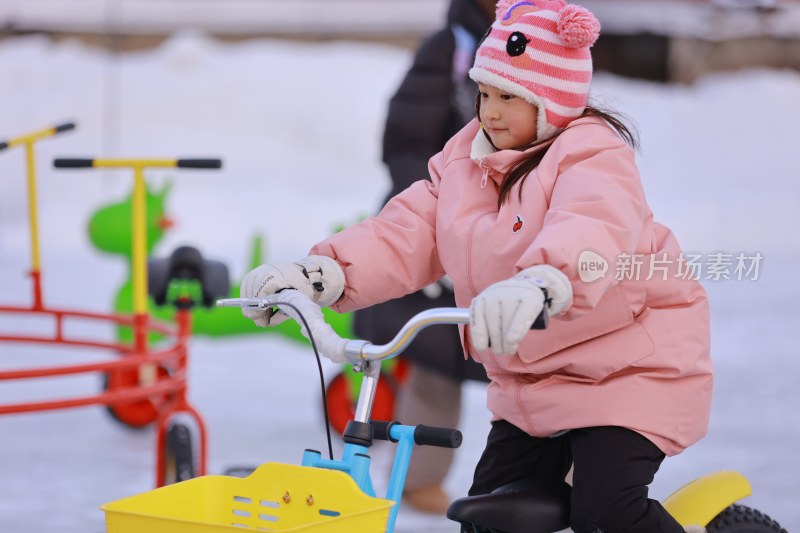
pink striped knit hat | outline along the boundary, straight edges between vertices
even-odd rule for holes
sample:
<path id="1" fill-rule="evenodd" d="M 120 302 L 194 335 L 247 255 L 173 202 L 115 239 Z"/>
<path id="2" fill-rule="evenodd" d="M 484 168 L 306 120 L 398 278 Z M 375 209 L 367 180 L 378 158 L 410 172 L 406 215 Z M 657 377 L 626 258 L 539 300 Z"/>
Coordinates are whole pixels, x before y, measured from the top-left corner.
<path id="1" fill-rule="evenodd" d="M 592 75 L 592 61 L 589 49 L 599 36 L 600 25 L 594 15 L 585 8 L 567 3 L 563 0 L 500 0 L 497 5 L 497 19 L 478 48 L 474 65 L 469 74 L 474 81 L 492 86 L 524 99 L 538 108 L 537 139 L 544 140 L 558 133 L 583 112 L 586 106 Z"/>

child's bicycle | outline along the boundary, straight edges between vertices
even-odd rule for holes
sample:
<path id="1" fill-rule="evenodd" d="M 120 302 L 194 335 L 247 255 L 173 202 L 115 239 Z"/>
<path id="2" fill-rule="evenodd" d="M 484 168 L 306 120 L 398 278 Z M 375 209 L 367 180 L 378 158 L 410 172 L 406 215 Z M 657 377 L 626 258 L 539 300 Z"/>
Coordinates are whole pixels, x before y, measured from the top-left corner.
<path id="1" fill-rule="evenodd" d="M 305 450 L 301 466 L 275 463 L 264 463 L 248 477 L 204 476 L 105 504 L 107 533 L 212 533 L 243 530 L 294 532 L 393 532 L 414 444 L 458 448 L 462 436 L 457 430 L 371 421 L 370 417 L 381 361 L 399 355 L 423 328 L 437 324 L 468 324 L 469 309 L 437 307 L 414 316 L 387 345 L 375 346 L 366 341 L 341 339 L 326 322 L 319 307 L 297 291 L 287 290 L 267 298 L 219 300 L 217 305 L 266 308 L 278 307 L 301 324 L 316 353 L 317 349 L 334 361 L 349 363 L 364 374 L 354 418 L 345 429 L 342 459 L 334 460 L 329 440 L 329 459 L 324 459 L 319 451 Z M 446 516 L 462 525 L 463 530 L 478 533 L 552 533 L 569 527 L 569 486 L 565 484 L 557 494 L 544 491 L 533 482 L 520 481 L 498 489 L 491 494 L 459 499 L 451 505 Z M 728 471 L 704 476 L 682 487 L 664 502 L 664 507 L 688 530 L 730 533 L 787 533 L 777 523 L 765 515 L 734 502 L 752 493 L 746 479 L 738 472 Z M 374 439 L 387 440 L 398 444 L 385 498 L 376 497 L 369 473 L 370 458 L 367 452 Z M 533 328 L 546 328 L 546 316 L 541 315 Z"/>

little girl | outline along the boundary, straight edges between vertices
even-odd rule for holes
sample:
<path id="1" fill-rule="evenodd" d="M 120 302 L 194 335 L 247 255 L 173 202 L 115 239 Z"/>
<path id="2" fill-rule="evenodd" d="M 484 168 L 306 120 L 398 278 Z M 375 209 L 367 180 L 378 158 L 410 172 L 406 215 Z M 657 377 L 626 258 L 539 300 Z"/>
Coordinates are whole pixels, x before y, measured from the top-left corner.
<path id="1" fill-rule="evenodd" d="M 420 180 L 393 198 L 378 216 L 351 227 L 314 246 L 309 257 L 297 262 L 261 265 L 244 277 L 242 297 L 263 297 L 288 287 L 298 289 L 320 304 L 343 312 L 361 308 L 416 291 L 446 274 L 452 279 L 458 306 L 470 306 L 470 325 L 460 331 L 465 353 L 484 365 L 489 377 L 488 404 L 494 419 L 486 447 L 476 468 L 470 495 L 485 493 L 524 477 L 560 485 L 574 463 L 570 526 L 577 533 L 616 532 L 683 532 L 658 502 L 648 499 L 648 487 L 665 456 L 677 454 L 706 434 L 712 386 L 707 297 L 699 283 L 681 274 L 680 247 L 669 230 L 652 219 L 634 159 L 634 137 L 619 119 L 586 105 L 593 70 L 589 49 L 598 36 L 599 24 L 591 12 L 560 0 L 499 1 L 496 20 L 480 45 L 470 75 L 479 85 L 476 118 L 453 137 L 429 163 L 430 180 Z M 285 320 L 280 311 L 243 311 L 262 327 Z M 542 309 L 553 317 L 546 331 L 528 331 Z"/>

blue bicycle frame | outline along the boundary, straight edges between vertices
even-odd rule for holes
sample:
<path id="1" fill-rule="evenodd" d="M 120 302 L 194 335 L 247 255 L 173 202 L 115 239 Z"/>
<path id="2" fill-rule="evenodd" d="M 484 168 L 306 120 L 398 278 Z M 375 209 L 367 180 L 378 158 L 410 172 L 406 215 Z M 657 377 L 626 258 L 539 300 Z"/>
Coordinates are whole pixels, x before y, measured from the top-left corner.
<path id="1" fill-rule="evenodd" d="M 313 450 L 306 450 L 303 455 L 302 466 L 314 467 L 343 471 L 353 478 L 363 492 L 371 496 L 376 497 L 369 471 L 371 459 L 367 454 L 369 448 L 359 445 L 346 443 L 342 455 L 342 460 L 332 460 L 323 458 L 320 452 Z M 414 433 L 417 427 L 395 424 L 390 427 L 390 437 L 398 442 L 386 495 L 386 499 L 396 502 L 390 512 L 386 533 L 392 533 L 394 529 L 414 444 Z"/>

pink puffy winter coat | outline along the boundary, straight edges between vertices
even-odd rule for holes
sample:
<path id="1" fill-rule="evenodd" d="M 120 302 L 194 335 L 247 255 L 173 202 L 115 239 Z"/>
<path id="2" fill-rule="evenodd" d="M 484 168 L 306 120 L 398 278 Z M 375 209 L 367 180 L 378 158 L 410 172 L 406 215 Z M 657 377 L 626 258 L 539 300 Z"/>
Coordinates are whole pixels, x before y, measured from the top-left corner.
<path id="1" fill-rule="evenodd" d="M 643 434 L 669 455 L 676 454 L 706 434 L 712 387 L 712 366 L 709 354 L 709 320 L 706 293 L 698 282 L 681 275 L 680 249 L 671 231 L 654 221 L 645 197 L 631 148 L 605 123 L 595 118 L 578 119 L 553 141 L 538 167 L 523 181 L 520 201 L 518 182 L 507 203 L 497 209 L 499 184 L 521 152 L 492 150 L 474 120 L 451 139 L 429 163 L 430 180 L 419 181 L 392 199 L 378 216 L 351 227 L 314 246 L 311 253 L 333 257 L 344 269 L 347 287 L 334 308 L 344 313 L 413 292 L 446 274 L 452 279 L 458 306 L 467 306 L 481 290 L 530 266 L 546 264 L 561 270 L 572 282 L 575 300 L 566 312 L 552 319 L 546 331 L 531 331 L 520 344 L 515 356 L 495 356 L 492 352 L 471 350 L 468 334 L 462 333 L 465 352 L 485 365 L 490 380 L 487 405 L 496 419 L 505 419 L 533 436 L 545 436 L 571 428 L 607 425 L 625 426 Z M 608 264 L 605 274 L 596 270 L 604 261 Z M 622 267 L 639 263 L 639 272 Z"/>

